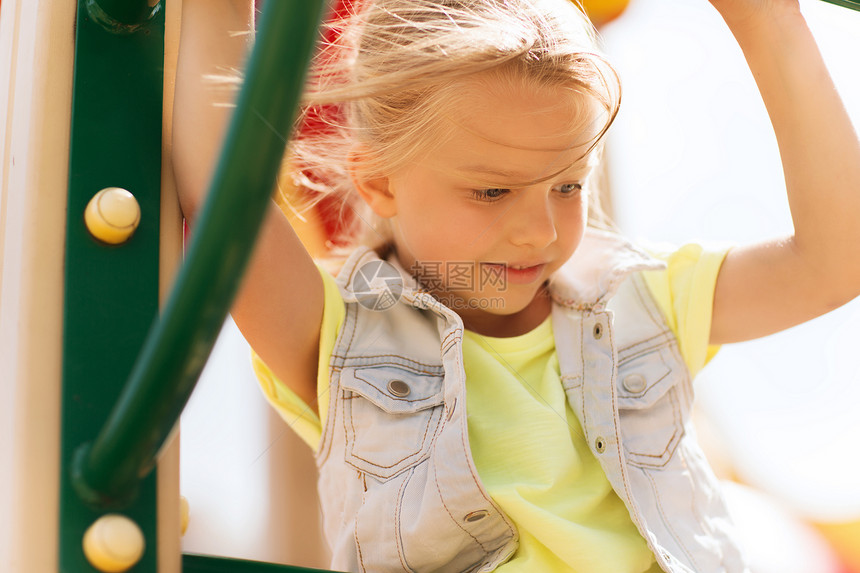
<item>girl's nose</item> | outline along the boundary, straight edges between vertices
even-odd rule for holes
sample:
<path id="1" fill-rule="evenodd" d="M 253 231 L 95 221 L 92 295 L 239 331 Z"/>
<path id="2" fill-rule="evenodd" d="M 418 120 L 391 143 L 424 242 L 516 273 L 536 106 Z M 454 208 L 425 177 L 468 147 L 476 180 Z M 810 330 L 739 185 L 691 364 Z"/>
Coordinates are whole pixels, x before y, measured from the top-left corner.
<path id="1" fill-rule="evenodd" d="M 512 208 L 509 214 L 512 220 L 510 241 L 518 246 L 527 246 L 538 249 L 547 247 L 557 239 L 556 218 L 550 197 L 538 192 L 522 193 L 519 201 Z"/>

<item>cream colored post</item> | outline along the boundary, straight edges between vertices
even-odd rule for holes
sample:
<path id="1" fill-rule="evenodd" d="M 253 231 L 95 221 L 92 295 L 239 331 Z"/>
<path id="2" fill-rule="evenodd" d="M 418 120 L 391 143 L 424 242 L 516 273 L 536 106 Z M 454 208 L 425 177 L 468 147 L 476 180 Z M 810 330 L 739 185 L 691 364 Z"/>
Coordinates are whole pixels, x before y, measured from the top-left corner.
<path id="1" fill-rule="evenodd" d="M 170 150 L 172 119 L 172 108 L 178 50 L 182 0 L 167 0 L 165 19 L 165 68 L 164 72 L 162 182 L 160 225 L 160 299 L 162 303 L 167 300 L 181 260 L 182 248 L 182 218 L 174 183 Z M 179 473 L 179 446 L 178 431 L 173 436 L 164 447 L 159 457 L 157 490 L 158 500 L 158 544 L 159 550 L 158 573 L 181 573 L 181 543 Z"/>
<path id="2" fill-rule="evenodd" d="M 64 241 L 76 3 L 63 0 L 4 0 L 0 6 L 0 250 L 0 469 L 0 571 L 12 573 L 55 573 L 57 566 L 58 527 L 59 417 L 60 412 Z M 178 476 L 178 440 L 165 448 L 159 470 L 159 573 L 180 572 Z M 169 164 L 165 161 L 162 218 L 162 294 L 168 290 L 180 253 L 179 213 Z M 170 0 L 167 13 L 168 25 L 167 53 L 175 55 L 178 26 L 179 0 Z M 172 78 L 167 73 L 166 92 L 172 94 Z M 170 126 L 169 109 L 166 105 L 165 124 Z M 176 69 L 168 56 L 167 71 Z"/>
<path id="3" fill-rule="evenodd" d="M 75 3 L 59 0 L 3 0 L 0 10 L 0 224 L 0 438 L 0 556 L 0 570 L 15 573 L 55 573 L 57 557 L 60 382 L 64 242 Z"/>

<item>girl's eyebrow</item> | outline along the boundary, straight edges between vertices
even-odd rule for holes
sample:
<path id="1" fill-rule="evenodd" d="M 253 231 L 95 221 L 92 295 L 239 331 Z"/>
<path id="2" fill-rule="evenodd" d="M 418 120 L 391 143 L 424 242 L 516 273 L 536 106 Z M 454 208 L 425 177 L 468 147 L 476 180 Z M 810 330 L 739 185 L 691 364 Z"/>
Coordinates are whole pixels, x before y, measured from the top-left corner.
<path id="1" fill-rule="evenodd" d="M 495 176 L 507 179 L 522 180 L 527 180 L 525 174 L 511 171 L 507 171 L 488 166 L 476 165 L 468 165 L 455 168 L 459 171 Z"/>
<path id="2" fill-rule="evenodd" d="M 573 175 L 578 175 L 582 172 L 590 171 L 587 165 L 572 164 L 568 167 L 553 173 L 548 173 L 535 177 L 531 175 L 514 171 L 510 171 L 491 166 L 479 165 L 467 165 L 454 168 L 457 171 L 471 173 L 495 177 L 505 181 L 536 182 L 566 174 Z"/>

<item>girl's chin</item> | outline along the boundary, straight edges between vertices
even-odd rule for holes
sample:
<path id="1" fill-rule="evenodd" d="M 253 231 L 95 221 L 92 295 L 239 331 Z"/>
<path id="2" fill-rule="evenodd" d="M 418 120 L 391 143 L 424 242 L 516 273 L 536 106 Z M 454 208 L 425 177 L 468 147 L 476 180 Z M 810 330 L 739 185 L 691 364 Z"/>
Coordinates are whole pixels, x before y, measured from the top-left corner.
<path id="1" fill-rule="evenodd" d="M 460 315 L 467 329 L 489 336 L 507 337 L 526 333 L 539 325 L 549 316 L 551 308 L 551 299 L 547 296 L 534 295 L 519 301 L 519 297 L 491 296 L 466 300 L 460 299 L 459 303 L 449 307 Z M 547 294 L 542 289 L 539 293 Z"/>

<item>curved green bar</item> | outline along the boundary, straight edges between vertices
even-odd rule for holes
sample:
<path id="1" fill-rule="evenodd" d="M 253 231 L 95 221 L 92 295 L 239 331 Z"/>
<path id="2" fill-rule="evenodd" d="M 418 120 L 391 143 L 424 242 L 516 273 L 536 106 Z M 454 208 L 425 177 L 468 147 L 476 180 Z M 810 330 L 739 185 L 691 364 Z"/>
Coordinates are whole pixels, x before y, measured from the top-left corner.
<path id="1" fill-rule="evenodd" d="M 291 129 L 325 4 L 324 0 L 274 0 L 266 2 L 242 89 L 208 199 L 200 215 L 188 255 L 160 320 L 154 324 L 121 395 L 96 440 L 79 448 L 72 469 L 75 488 L 84 500 L 100 506 L 119 506 L 134 496 L 138 480 L 152 470 L 157 453 L 174 427 L 203 368 L 234 297 L 268 205 Z"/>
<path id="2" fill-rule="evenodd" d="M 824 0 L 830 3 L 855 10 L 860 11 L 860 0 Z"/>

